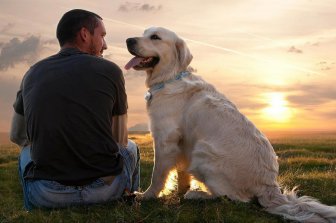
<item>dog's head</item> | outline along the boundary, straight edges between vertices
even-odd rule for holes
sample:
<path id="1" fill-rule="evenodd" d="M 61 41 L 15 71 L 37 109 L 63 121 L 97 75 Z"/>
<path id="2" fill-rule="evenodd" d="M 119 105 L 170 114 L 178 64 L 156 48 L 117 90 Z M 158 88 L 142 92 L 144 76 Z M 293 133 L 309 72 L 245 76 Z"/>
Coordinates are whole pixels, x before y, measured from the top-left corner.
<path id="1" fill-rule="evenodd" d="M 180 38 L 173 32 L 163 28 L 159 27 L 153 27 L 148 29 L 144 31 L 143 37 L 139 37 L 129 38 L 126 41 L 129 52 L 135 56 L 126 64 L 125 68 L 128 69 L 133 68 L 136 70 L 146 70 L 148 74 L 155 76 L 155 74 L 161 75 L 168 74 L 172 74 L 186 70 L 192 59 L 190 52 L 184 41 Z"/>

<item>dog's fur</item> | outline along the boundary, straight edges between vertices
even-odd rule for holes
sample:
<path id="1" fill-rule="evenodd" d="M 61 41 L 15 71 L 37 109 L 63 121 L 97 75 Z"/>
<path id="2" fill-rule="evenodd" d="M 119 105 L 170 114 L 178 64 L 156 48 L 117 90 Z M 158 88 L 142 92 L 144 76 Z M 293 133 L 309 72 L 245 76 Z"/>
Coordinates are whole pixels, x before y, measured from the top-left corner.
<path id="1" fill-rule="evenodd" d="M 179 80 L 170 81 L 180 72 L 185 71 L 192 60 L 192 56 L 184 41 L 174 33 L 163 28 L 152 27 L 144 32 L 143 37 L 131 38 L 127 40 L 128 50 L 134 55 L 145 58 L 159 58 L 158 64 L 134 66 L 135 70 L 145 70 L 147 74 L 146 84 L 149 88 L 159 83 L 165 82 L 164 88 L 155 91 L 147 106 L 152 134 L 154 139 L 155 161 L 151 185 L 143 194 L 137 194 L 143 199 L 156 198 L 164 187 L 165 181 L 170 170 L 176 167 L 178 174 L 178 191 L 185 194 L 186 199 L 204 199 L 226 196 L 232 200 L 247 202 L 253 197 L 257 197 L 260 204 L 265 207 L 268 212 L 281 215 L 289 219 L 305 222 L 336 222 L 336 208 L 324 205 L 312 198 L 305 196 L 298 198 L 294 190 L 281 192 L 277 179 L 279 168 L 276 155 L 268 139 L 242 114 L 238 110 L 235 105 L 213 87 L 198 76 L 192 74 Z M 208 192 L 200 191 L 189 191 L 189 184 L 191 175 L 206 185 Z"/>

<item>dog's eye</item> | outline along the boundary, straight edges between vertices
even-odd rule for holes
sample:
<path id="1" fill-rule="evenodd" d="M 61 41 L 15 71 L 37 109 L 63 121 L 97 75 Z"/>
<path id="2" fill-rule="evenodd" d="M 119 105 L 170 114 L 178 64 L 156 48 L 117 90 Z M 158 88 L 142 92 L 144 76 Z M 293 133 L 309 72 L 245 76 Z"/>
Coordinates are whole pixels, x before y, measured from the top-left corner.
<path id="1" fill-rule="evenodd" d="M 161 40 L 161 39 L 158 35 L 154 34 L 150 36 L 150 39 L 155 40 Z"/>

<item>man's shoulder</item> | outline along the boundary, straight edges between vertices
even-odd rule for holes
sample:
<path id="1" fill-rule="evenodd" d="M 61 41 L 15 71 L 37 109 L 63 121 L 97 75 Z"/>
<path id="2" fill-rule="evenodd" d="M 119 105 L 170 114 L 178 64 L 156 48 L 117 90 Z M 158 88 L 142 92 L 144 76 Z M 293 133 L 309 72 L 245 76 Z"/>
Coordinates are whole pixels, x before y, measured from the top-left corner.
<path id="1" fill-rule="evenodd" d="M 45 58 L 38 61 L 29 68 L 34 68 L 39 66 L 43 66 L 44 64 L 49 63 L 47 62 L 54 59 L 52 58 L 54 58 L 58 55 L 56 54 Z"/>
<path id="2" fill-rule="evenodd" d="M 101 57 L 94 56 L 87 54 L 79 54 L 68 56 L 63 56 L 58 53 L 54 55 L 50 56 L 39 61 L 30 67 L 26 74 L 31 73 L 41 73 L 40 70 L 47 71 L 52 68 L 53 70 L 61 68 L 62 72 L 71 71 L 75 70 L 78 72 L 99 74 L 105 76 L 114 80 L 114 81 L 118 80 L 123 82 L 123 73 L 121 69 L 118 65 L 111 61 Z M 73 68 L 76 67 L 76 69 Z"/>
<path id="3" fill-rule="evenodd" d="M 51 63 L 55 64 L 54 61 L 56 60 L 62 61 L 61 64 L 65 63 L 67 64 L 71 64 L 75 62 L 81 64 L 91 66 L 89 65 L 93 65 L 95 69 L 102 69 L 106 70 L 107 69 L 111 71 L 118 72 L 122 72 L 119 66 L 113 62 L 104 58 L 90 55 L 88 54 L 82 54 L 74 55 L 74 57 L 68 58 L 71 60 L 61 60 L 65 58 L 63 58 L 58 55 L 60 54 L 57 54 L 50 56 L 39 61 L 30 67 L 33 68 L 44 66 L 48 66 L 50 62 Z"/>
<path id="4" fill-rule="evenodd" d="M 115 63 L 111 61 L 104 58 L 90 55 L 87 54 L 78 55 L 80 56 L 78 57 L 82 59 L 84 63 L 86 63 L 94 65 L 94 68 L 97 69 L 108 70 L 116 72 L 122 72 L 119 66 Z"/>

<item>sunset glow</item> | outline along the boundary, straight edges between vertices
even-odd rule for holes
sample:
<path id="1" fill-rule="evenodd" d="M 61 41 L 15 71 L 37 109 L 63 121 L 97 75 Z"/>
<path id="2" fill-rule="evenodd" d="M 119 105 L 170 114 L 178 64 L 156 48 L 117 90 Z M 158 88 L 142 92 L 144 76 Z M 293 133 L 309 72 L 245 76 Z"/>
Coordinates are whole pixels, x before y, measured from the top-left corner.
<path id="1" fill-rule="evenodd" d="M 336 78 L 335 74 L 336 66 L 336 21 L 334 17 L 336 9 L 334 0 L 316 1 L 299 0 L 295 1 L 256 0 L 246 1 L 211 1 L 205 2 L 200 0 L 190 1 L 162 1 L 145 1 L 100 0 L 94 3 L 88 0 L 70 1 L 39 1 L 37 8 L 36 1 L 29 0 L 25 1 L 14 0 L 0 2 L 0 106 L 1 110 L 0 121 L 0 132 L 8 132 L 13 109 L 12 105 L 23 76 L 32 64 L 59 51 L 59 45 L 55 35 L 56 26 L 60 18 L 66 11 L 76 8 L 80 8 L 95 12 L 102 17 L 107 32 L 106 39 L 108 48 L 104 53 L 104 58 L 117 64 L 124 73 L 128 102 L 128 128 L 145 130 L 149 122 L 143 95 L 147 90 L 145 84 L 145 73 L 132 70 L 123 70 L 124 66 L 132 57 L 126 48 L 125 40 L 130 37 L 141 36 L 146 28 L 153 26 L 165 27 L 175 32 L 184 39 L 194 57 L 190 66 L 197 70 L 196 74 L 201 76 L 227 97 L 262 131 L 286 130 L 336 130 L 336 93 L 334 85 Z"/>
<path id="2" fill-rule="evenodd" d="M 262 114 L 264 115 L 266 119 L 271 120 L 275 122 L 281 122 L 279 123 L 287 122 L 291 119 L 292 115 L 292 113 L 289 107 L 288 108 L 288 103 L 285 99 L 283 94 L 279 93 L 269 93 L 266 98 L 268 106 L 262 110 Z"/>

